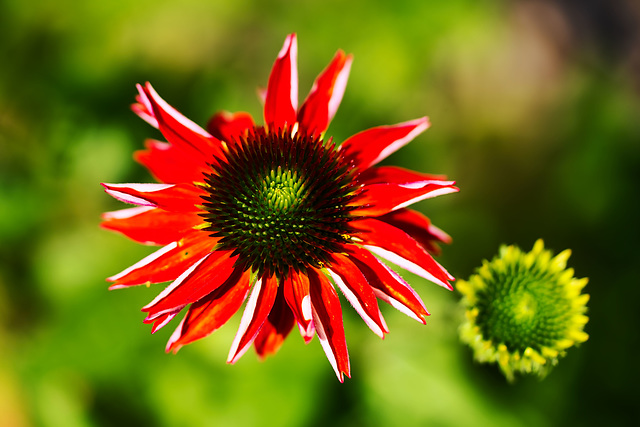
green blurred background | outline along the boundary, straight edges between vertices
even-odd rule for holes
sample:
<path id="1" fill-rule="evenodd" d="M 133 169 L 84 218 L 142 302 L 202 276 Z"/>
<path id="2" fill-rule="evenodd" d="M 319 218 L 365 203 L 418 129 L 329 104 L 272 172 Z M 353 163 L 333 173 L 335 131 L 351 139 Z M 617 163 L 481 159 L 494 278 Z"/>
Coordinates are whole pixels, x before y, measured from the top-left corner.
<path id="1" fill-rule="evenodd" d="M 501 0 L 397 1 L 143 1 L 1 0 L 0 9 L 0 426 L 100 426 L 123 425 L 194 426 L 398 426 L 417 425 L 444 426 L 631 425 L 640 421 L 637 405 L 639 300 L 640 70 L 640 5 L 637 1 Z M 337 142 L 362 129 L 430 115 L 433 127 L 387 161 L 425 172 L 446 174 L 457 181 L 462 192 L 415 205 L 455 238 L 439 259 L 456 277 L 467 278 L 483 258 L 492 258 L 501 243 L 516 243 L 528 251 L 538 237 L 556 252 L 572 248 L 570 263 L 578 277 L 589 277 L 589 342 L 569 352 L 547 379 L 524 378 L 509 386 L 495 367 L 478 366 L 457 339 L 459 295 L 405 273 L 432 313 L 425 327 L 386 306 L 382 307 L 391 331 L 383 342 L 374 336 L 345 302 L 345 325 L 354 378 L 339 384 L 316 339 L 306 347 L 294 330 L 277 356 L 260 363 L 251 350 L 234 367 L 224 363 L 239 317 L 210 337 L 169 356 L 163 353 L 172 325 L 152 336 L 140 310 L 163 286 L 109 292 L 104 278 L 120 271 L 153 250 L 98 228 L 100 212 L 126 207 L 105 194 L 98 182 L 146 182 L 151 178 L 130 156 L 146 139 L 160 134 L 129 111 L 137 82 L 151 81 L 166 100 L 201 125 L 217 110 L 245 110 L 261 118 L 255 87 L 266 85 L 269 71 L 287 33 L 298 32 L 301 99 L 338 47 L 356 55 L 344 100 L 328 132 Z"/>

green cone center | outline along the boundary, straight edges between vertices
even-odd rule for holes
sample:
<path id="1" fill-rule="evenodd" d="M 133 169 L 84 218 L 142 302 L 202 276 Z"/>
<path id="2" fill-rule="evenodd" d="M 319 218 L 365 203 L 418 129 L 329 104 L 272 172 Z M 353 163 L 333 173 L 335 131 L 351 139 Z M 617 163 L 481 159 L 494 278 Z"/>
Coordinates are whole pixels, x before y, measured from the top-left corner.
<path id="1" fill-rule="evenodd" d="M 571 307 L 569 299 L 564 295 L 557 276 L 540 271 L 524 274 L 524 270 L 520 270 L 516 267 L 504 273 L 494 273 L 487 287 L 478 294 L 478 313 L 477 322 L 483 332 L 484 337 L 496 343 L 504 343 L 509 349 L 523 352 L 528 346 L 538 351 L 545 347 L 550 347 L 565 336 L 570 320 Z"/>
<path id="2" fill-rule="evenodd" d="M 286 276 L 290 268 L 301 270 L 309 266 L 320 267 L 329 260 L 330 254 L 339 250 L 340 245 L 348 242 L 352 231 L 348 225 L 353 207 L 348 205 L 356 194 L 353 169 L 334 146 L 319 139 L 285 132 L 269 133 L 258 127 L 245 138 L 229 143 L 225 158 L 219 159 L 205 179 L 207 192 L 204 216 L 209 225 L 205 230 L 210 232 L 212 237 L 219 238 L 218 249 L 233 250 L 239 261 L 259 274 Z"/>

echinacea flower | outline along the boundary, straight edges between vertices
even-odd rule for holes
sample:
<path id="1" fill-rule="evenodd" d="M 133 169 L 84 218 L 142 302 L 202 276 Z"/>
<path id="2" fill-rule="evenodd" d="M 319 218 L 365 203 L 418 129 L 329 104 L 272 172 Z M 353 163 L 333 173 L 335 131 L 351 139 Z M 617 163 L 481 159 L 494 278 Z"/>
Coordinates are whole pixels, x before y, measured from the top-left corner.
<path id="1" fill-rule="evenodd" d="M 531 252 L 525 253 L 515 246 L 501 246 L 499 255 L 490 262 L 486 261 L 468 281 L 459 280 L 457 288 L 463 295 L 461 302 L 465 309 L 466 319 L 460 329 L 460 338 L 473 348 L 475 358 L 480 362 L 497 363 L 509 381 L 513 381 L 516 373 L 534 373 L 543 378 L 565 353 L 568 348 L 586 341 L 589 336 L 583 331 L 588 318 L 585 314 L 589 295 L 580 293 L 589 280 L 575 278 L 573 269 L 565 267 L 571 251 L 567 249 L 553 258 L 551 251 L 545 250 L 543 240 L 537 240 Z"/>
<path id="2" fill-rule="evenodd" d="M 316 334 L 340 381 L 351 374 L 337 287 L 374 332 L 382 338 L 388 331 L 376 299 L 383 300 L 424 324 L 428 313 L 418 294 L 395 272 L 378 259 L 377 255 L 448 289 L 453 277 L 430 256 L 438 252 L 438 242 L 448 243 L 450 238 L 420 213 L 405 207 L 417 201 L 458 190 L 452 180 L 395 167 L 375 165 L 429 127 L 426 117 L 394 125 L 376 127 L 351 136 L 339 146 L 323 136 L 342 99 L 353 57 L 339 50 L 327 68 L 319 75 L 306 99 L 298 109 L 297 41 L 294 33 L 288 36 L 273 66 L 264 97 L 264 126 L 256 125 L 249 113 L 217 113 L 203 130 L 160 98 L 150 84 L 138 85 L 139 94 L 132 110 L 162 133 L 168 142 L 150 140 L 134 157 L 162 183 L 150 184 L 102 184 L 110 196 L 138 206 L 104 214 L 102 227 L 119 232 L 142 244 L 162 245 L 160 249 L 110 279 L 112 289 L 151 283 L 173 282 L 143 309 L 154 333 L 183 310 L 187 312 L 168 342 L 167 352 L 204 337 L 221 327 L 247 301 L 227 362 L 234 363 L 253 344 L 260 358 L 276 351 L 296 324 L 306 343 Z"/>

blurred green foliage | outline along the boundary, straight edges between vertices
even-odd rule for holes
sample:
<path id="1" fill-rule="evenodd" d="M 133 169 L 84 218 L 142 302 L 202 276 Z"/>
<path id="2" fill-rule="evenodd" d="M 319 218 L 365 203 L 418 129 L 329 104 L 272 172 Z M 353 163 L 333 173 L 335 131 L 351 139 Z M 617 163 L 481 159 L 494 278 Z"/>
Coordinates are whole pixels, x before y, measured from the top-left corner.
<path id="1" fill-rule="evenodd" d="M 640 12 L 634 1 L 593 2 L 574 8 L 566 1 L 335 1 L 88 1 L 3 0 L 0 4 L 0 393 L 0 421 L 6 426 L 209 425 L 213 426 L 430 425 L 444 426 L 625 425 L 640 419 L 636 405 L 639 299 L 637 268 L 640 263 L 637 189 L 640 184 L 640 79 L 638 71 Z M 217 110 L 245 110 L 262 117 L 254 88 L 266 84 L 269 70 L 287 32 L 298 32 L 301 98 L 338 47 L 356 55 L 344 101 L 328 132 L 337 142 L 364 128 L 430 115 L 433 127 L 387 161 L 425 172 L 446 174 L 457 180 L 462 192 L 415 205 L 455 238 L 439 260 L 456 276 L 465 278 L 503 242 L 528 247 L 539 237 L 553 250 L 573 249 L 571 263 L 579 277 L 589 277 L 589 341 L 569 354 L 544 382 L 525 377 L 510 387 L 494 367 L 477 366 L 457 338 L 459 296 L 406 273 L 433 315 L 424 327 L 386 306 L 382 308 L 392 333 L 383 342 L 376 338 L 344 302 L 353 379 L 338 383 L 316 339 L 307 347 L 293 332 L 277 356 L 261 362 L 250 352 L 233 367 L 224 363 L 239 317 L 214 335 L 168 356 L 163 350 L 172 325 L 151 336 L 139 311 L 163 286 L 108 292 L 105 279 L 152 251 L 98 228 L 100 212 L 124 207 L 103 193 L 98 182 L 146 182 L 150 176 L 130 158 L 132 152 L 158 133 L 128 111 L 138 82 L 151 81 L 162 97 L 201 125 Z"/>

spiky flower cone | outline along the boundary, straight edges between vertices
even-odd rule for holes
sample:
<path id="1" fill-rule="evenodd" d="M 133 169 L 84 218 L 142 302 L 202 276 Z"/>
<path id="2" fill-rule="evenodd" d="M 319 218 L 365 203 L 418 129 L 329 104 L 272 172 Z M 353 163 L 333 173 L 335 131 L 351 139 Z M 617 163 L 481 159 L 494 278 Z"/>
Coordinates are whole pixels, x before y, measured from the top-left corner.
<path id="1" fill-rule="evenodd" d="M 586 341 L 588 336 L 583 329 L 588 320 L 586 304 L 590 295 L 580 293 L 589 279 L 574 279 L 574 270 L 565 266 L 571 253 L 568 249 L 553 257 L 551 251 L 544 249 L 543 241 L 538 239 L 531 252 L 525 253 L 515 246 L 501 246 L 499 255 L 489 262 L 485 262 L 468 281 L 459 281 L 457 287 L 463 296 L 461 303 L 465 310 L 465 320 L 460 329 L 461 340 L 472 347 L 476 361 L 490 363 L 497 363 L 509 381 L 513 381 L 516 373 L 532 373 L 544 377 L 565 353 L 568 348 Z"/>

